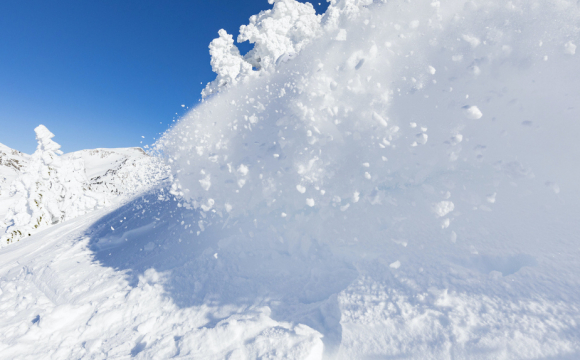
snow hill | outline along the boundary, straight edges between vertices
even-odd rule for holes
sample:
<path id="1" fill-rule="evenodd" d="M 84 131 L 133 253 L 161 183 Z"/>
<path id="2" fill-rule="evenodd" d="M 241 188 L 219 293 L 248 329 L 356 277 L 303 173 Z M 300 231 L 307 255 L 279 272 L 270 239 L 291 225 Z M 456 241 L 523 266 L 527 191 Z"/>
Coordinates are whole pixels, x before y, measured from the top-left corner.
<path id="1" fill-rule="evenodd" d="M 56 225 L 0 250 L 0 358 L 280 359 L 577 359 L 580 355 L 580 211 L 579 168 L 580 71 L 576 49 L 580 41 L 580 7 L 576 1 L 556 0 L 472 1 L 332 0 L 326 14 L 317 16 L 310 5 L 291 0 L 275 0 L 271 9 L 252 17 L 236 40 L 254 43 L 254 49 L 243 56 L 235 46 L 233 37 L 222 30 L 210 45 L 211 64 L 218 77 L 204 89 L 204 101 L 164 134 L 155 147 L 171 167 L 171 178 L 119 203 Z"/>

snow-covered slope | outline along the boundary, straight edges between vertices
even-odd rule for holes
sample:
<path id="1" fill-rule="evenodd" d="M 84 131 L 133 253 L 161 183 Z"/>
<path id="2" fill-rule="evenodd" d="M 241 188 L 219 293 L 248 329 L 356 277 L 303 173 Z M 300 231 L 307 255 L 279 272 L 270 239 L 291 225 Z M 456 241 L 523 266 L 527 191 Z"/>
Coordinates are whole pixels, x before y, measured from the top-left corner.
<path id="1" fill-rule="evenodd" d="M 0 143 L 0 173 L 3 178 L 12 178 L 16 177 L 18 173 L 21 169 L 27 165 L 30 156 L 19 151 L 10 148 Z"/>
<path id="2" fill-rule="evenodd" d="M 62 155 L 65 159 L 72 158 L 79 158 L 84 161 L 87 177 L 89 180 L 88 186 L 93 191 L 113 196 L 124 194 L 132 194 L 146 187 L 157 183 L 161 180 L 169 175 L 166 165 L 156 157 L 149 156 L 142 148 L 116 148 L 112 149 L 104 148 L 83 150 Z"/>
<path id="3" fill-rule="evenodd" d="M 162 181 L 169 176 L 168 168 L 161 159 L 149 155 L 140 148 L 96 149 L 79 151 L 59 156 L 59 145 L 50 139 L 54 136 L 45 126 L 41 125 L 36 128 L 39 147 L 32 157 L 2 145 L 0 155 L 0 172 L 2 176 L 0 186 L 0 247 L 19 240 L 43 228 L 78 216 L 116 201 L 121 196 L 130 196 Z"/>
<path id="4" fill-rule="evenodd" d="M 576 1 L 406 1 L 336 0 L 322 18 L 292 0 L 278 0 L 273 10 L 252 18 L 242 37 L 256 43 L 256 50 L 243 58 L 223 31 L 210 48 L 217 80 L 206 88 L 206 100 L 166 133 L 157 146 L 172 167 L 173 179 L 115 207 L 63 223 L 0 251 L 0 353 L 7 357 L 34 358 L 48 354 L 50 358 L 351 359 L 574 359 L 580 357 L 580 226 L 579 159 L 580 75 L 576 45 L 580 43 L 580 9 Z"/>

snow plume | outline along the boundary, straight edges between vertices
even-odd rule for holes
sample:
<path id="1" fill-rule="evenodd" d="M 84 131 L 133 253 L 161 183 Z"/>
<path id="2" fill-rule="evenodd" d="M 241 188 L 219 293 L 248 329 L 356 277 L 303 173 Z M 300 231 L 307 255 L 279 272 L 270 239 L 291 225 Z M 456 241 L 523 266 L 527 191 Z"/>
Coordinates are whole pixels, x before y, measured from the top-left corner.
<path id="1" fill-rule="evenodd" d="M 49 226 L 84 214 L 105 204 L 104 197 L 90 192 L 85 189 L 86 178 L 83 160 L 76 157 L 63 161 L 61 157 L 60 145 L 51 139 L 55 136 L 43 125 L 39 125 L 35 130 L 38 145 L 27 166 L 16 180 L 11 184 L 11 195 L 19 198 L 9 210 L 4 220 L 8 226 L 4 234 L 0 239 L 0 244 L 4 245 L 21 239 Z"/>
<path id="2" fill-rule="evenodd" d="M 332 2 L 325 17 L 335 18 L 321 38 L 320 20 L 307 5 L 288 0 L 276 2 L 273 10 L 262 12 L 241 29 L 240 39 L 255 42 L 256 46 L 248 56 L 276 70 L 250 80 L 201 105 L 190 113 L 160 141 L 172 158 L 175 178 L 174 191 L 192 202 L 195 207 L 224 216 L 238 216 L 255 212 L 272 216 L 308 214 L 315 229 L 348 213 L 354 228 L 367 221 L 367 214 L 403 201 L 420 202 L 437 217 L 441 212 L 431 210 L 453 186 L 442 183 L 440 174 L 468 167 L 473 172 L 486 172 L 498 167 L 508 174 L 520 172 L 533 175 L 522 162 L 523 157 L 510 154 L 505 143 L 494 140 L 500 132 L 521 132 L 522 122 L 494 122 L 498 118 L 510 118 L 513 109 L 501 101 L 506 86 L 532 80 L 530 68 L 554 73 L 537 78 L 546 81 L 561 74 L 544 61 L 544 52 L 566 67 L 571 63 L 563 45 L 579 34 L 576 27 L 557 27 L 547 14 L 570 8 L 569 19 L 578 14 L 573 3 L 542 1 L 532 6 L 524 2 L 513 2 L 507 7 L 491 2 L 463 6 L 463 2 L 419 2 L 415 4 L 345 0 Z M 424 185 L 436 189 L 427 197 L 417 200 L 393 198 L 395 189 L 416 188 Z M 517 102 L 533 110 L 537 102 L 534 94 L 521 91 Z M 299 50 L 303 54 L 288 62 L 275 64 L 273 60 L 282 53 Z M 512 21 L 518 19 L 513 31 L 500 27 L 504 21 Z M 354 240 L 358 235 L 342 233 L 339 238 Z M 493 186 L 483 186 L 475 191 L 494 192 Z M 534 19 L 546 33 L 539 33 Z M 453 198 L 445 209 L 453 209 Z M 535 127 L 544 119 L 534 119 Z"/>
<path id="3" fill-rule="evenodd" d="M 205 97 L 217 93 L 221 89 L 258 75 L 272 70 L 276 62 L 283 61 L 292 58 L 304 48 L 312 39 L 321 34 L 320 24 L 321 16 L 317 15 L 314 9 L 310 3 L 301 3 L 295 0 L 268 0 L 274 5 L 273 9 L 260 12 L 260 14 L 252 16 L 249 24 L 240 26 L 240 34 L 237 39 L 238 42 L 250 41 L 255 47 L 242 57 L 238 49 L 234 44 L 233 37 L 222 29 L 218 31 L 219 37 L 211 42 L 209 47 L 210 51 L 212 69 L 217 75 L 216 79 L 207 85 L 201 94 Z"/>
<path id="4" fill-rule="evenodd" d="M 273 70 L 249 77 L 199 105 L 163 136 L 159 143 L 171 162 L 175 179 L 171 193 L 184 199 L 201 214 L 192 224 L 199 234 L 210 229 L 232 228 L 238 237 L 264 243 L 290 256 L 315 256 L 309 251 L 323 243 L 335 256 L 360 264 L 376 256 L 376 267 L 385 262 L 385 271 L 408 279 L 406 290 L 415 293 L 416 276 L 422 277 L 422 261 L 447 264 L 454 257 L 500 256 L 499 248 L 514 256 L 531 251 L 527 244 L 531 236 L 541 242 L 554 239 L 548 226 L 542 226 L 545 217 L 567 217 L 562 193 L 566 187 L 568 205 L 580 199 L 574 179 L 578 178 L 576 137 L 579 129 L 576 85 L 580 79 L 576 56 L 566 43 L 578 44 L 580 12 L 575 1 L 512 1 L 508 3 L 449 1 L 343 1 L 332 2 L 317 31 L 305 32 L 308 43 L 301 47 L 299 55 L 285 62 L 273 62 L 276 52 L 266 62 Z M 364 354 L 364 344 L 358 344 L 365 321 L 353 320 L 351 340 L 353 359 L 373 355 L 413 357 L 413 350 L 384 343 Z M 534 347 L 529 357 L 550 353 L 538 334 L 526 333 Z M 276 37 L 254 36 L 261 49 L 278 49 Z M 483 274 L 499 270 L 499 262 L 481 260 Z M 506 348 L 499 332 L 489 348 Z M 477 350 L 473 339 L 464 343 L 466 353 Z M 262 15 L 252 19 L 257 30 L 261 21 L 273 18 Z M 442 289 L 449 286 L 443 275 L 435 281 Z M 510 274 L 526 265 L 500 270 Z M 445 345 L 441 345 L 439 358 L 445 357 Z M 551 242 L 550 246 L 563 248 L 563 243 Z M 574 233 L 571 224 L 565 232 Z M 541 250 L 532 256 L 543 257 Z"/>

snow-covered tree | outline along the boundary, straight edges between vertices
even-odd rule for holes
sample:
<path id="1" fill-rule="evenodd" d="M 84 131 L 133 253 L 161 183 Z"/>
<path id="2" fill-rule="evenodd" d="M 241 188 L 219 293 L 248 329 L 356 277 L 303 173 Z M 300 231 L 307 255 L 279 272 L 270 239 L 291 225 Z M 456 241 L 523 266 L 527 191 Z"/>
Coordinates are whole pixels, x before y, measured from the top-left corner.
<path id="1" fill-rule="evenodd" d="M 34 129 L 38 143 L 37 149 L 31 157 L 29 164 L 11 186 L 11 194 L 18 199 L 8 212 L 3 222 L 8 225 L 5 233 L 0 240 L 4 244 L 17 241 L 53 224 L 81 215 L 97 207 L 102 204 L 98 197 L 85 189 L 86 177 L 82 159 L 75 158 L 64 161 L 61 157 L 60 145 L 52 140 L 54 136 L 43 124 Z"/>
<path id="2" fill-rule="evenodd" d="M 251 16 L 249 25 L 241 25 L 237 42 L 249 41 L 255 47 L 245 55 L 244 59 L 258 69 L 270 69 L 280 57 L 286 54 L 297 54 L 314 38 L 321 34 L 321 16 L 316 14 L 315 10 L 310 3 L 304 3 L 294 0 L 268 0 L 275 6 L 270 10 L 262 11 L 257 15 Z"/>
<path id="3" fill-rule="evenodd" d="M 257 15 L 251 16 L 249 25 L 241 25 L 237 42 L 249 41 L 255 47 L 243 57 L 234 43 L 233 36 L 229 34 L 223 29 L 219 30 L 219 37 L 213 40 L 209 45 L 212 69 L 217 75 L 216 79 L 208 84 L 202 92 L 202 97 L 207 97 L 263 71 L 271 71 L 279 60 L 285 61 L 296 56 L 311 40 L 321 34 L 321 22 L 322 16 L 317 15 L 312 5 L 294 0 L 267 0 L 275 6 L 270 10 L 262 11 Z"/>

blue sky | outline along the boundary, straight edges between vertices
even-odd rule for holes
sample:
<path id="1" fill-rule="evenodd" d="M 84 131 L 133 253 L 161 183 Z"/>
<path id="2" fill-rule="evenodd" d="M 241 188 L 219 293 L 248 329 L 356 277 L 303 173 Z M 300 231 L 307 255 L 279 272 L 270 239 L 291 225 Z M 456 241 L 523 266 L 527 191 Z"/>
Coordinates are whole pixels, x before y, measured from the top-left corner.
<path id="1" fill-rule="evenodd" d="M 1 0 L 0 5 L 0 143 L 27 153 L 32 153 L 37 146 L 33 130 L 38 124 L 44 124 L 56 135 L 54 139 L 67 152 L 88 148 L 141 146 L 152 143 L 174 120 L 185 112 L 181 104 L 191 107 L 199 102 L 201 89 L 216 76 L 211 70 L 208 45 L 222 27 L 237 37 L 239 26 L 247 23 L 250 16 L 271 7 L 266 0 L 218 0 L 196 1 L 174 0 L 159 1 L 141 0 L 57 1 Z M 323 12 L 328 4 L 324 0 L 313 4 L 318 12 Z M 241 52 L 249 51 L 250 45 L 241 44 Z"/>

